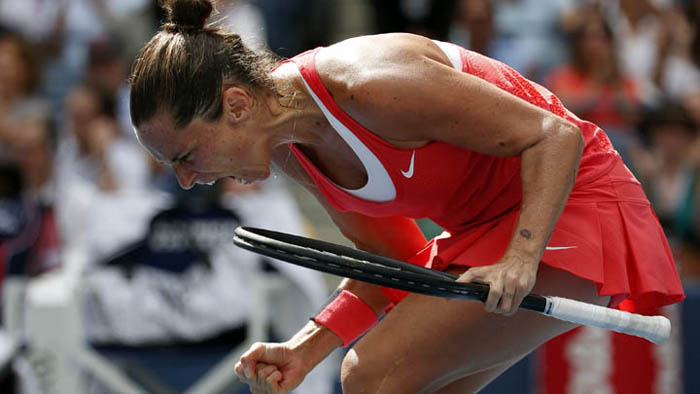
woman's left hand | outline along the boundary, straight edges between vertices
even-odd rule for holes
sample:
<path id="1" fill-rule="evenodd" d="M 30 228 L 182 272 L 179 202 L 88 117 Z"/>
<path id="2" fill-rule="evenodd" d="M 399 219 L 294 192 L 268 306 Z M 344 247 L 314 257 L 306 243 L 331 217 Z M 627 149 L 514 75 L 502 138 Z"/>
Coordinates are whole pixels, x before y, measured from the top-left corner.
<path id="1" fill-rule="evenodd" d="M 464 272 L 456 281 L 463 282 L 481 282 L 490 285 L 490 290 L 485 305 L 485 311 L 499 313 L 511 316 L 518 308 L 524 297 L 530 293 L 535 283 L 539 261 L 516 255 L 506 255 L 498 262 L 492 265 L 473 267 Z"/>

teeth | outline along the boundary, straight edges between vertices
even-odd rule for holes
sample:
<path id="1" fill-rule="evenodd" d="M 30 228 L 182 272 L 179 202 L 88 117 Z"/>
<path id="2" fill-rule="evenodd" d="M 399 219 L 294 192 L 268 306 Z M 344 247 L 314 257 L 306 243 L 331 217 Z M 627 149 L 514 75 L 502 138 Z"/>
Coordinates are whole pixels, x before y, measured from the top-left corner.
<path id="1" fill-rule="evenodd" d="M 216 180 L 212 180 L 214 181 L 211 181 L 207 183 L 205 183 L 206 185 L 213 186 L 216 182 Z"/>
<path id="2" fill-rule="evenodd" d="M 236 181 L 240 184 L 245 185 L 250 184 L 250 182 L 244 179 L 238 178 L 236 178 Z"/>

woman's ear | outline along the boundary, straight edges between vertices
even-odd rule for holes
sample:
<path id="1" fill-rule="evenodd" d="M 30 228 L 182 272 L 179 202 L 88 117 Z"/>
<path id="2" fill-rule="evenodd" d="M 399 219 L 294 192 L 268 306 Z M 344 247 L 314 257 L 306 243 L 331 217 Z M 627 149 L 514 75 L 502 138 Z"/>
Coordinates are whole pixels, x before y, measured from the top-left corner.
<path id="1" fill-rule="evenodd" d="M 238 124 L 247 120 L 251 117 L 253 100 L 246 90 L 239 87 L 232 86 L 224 88 L 222 100 L 223 100 L 223 113 L 227 120 L 235 124 Z"/>

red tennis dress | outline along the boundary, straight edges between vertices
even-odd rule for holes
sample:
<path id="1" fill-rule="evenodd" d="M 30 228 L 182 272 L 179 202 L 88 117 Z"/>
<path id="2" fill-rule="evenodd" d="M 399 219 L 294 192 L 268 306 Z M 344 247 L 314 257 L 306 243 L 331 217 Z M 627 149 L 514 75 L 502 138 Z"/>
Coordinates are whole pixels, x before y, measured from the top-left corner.
<path id="1" fill-rule="evenodd" d="M 495 263 L 504 253 L 518 217 L 522 194 L 519 158 L 493 157 L 437 141 L 415 149 L 403 149 L 390 144 L 354 120 L 336 104 L 324 86 L 315 68 L 315 56 L 321 47 L 290 59 L 298 68 L 309 91 L 333 126 L 349 144 L 366 150 L 367 156 L 376 162 L 374 167 L 362 158 L 372 184 L 383 178 L 389 185 L 389 193 L 372 201 L 336 185 L 316 168 L 304 154 L 292 144 L 291 149 L 329 203 L 341 211 L 354 211 L 370 216 L 399 216 L 430 219 L 445 229 L 444 233 L 433 239 L 409 261 L 442 271 L 449 265 L 479 266 Z M 685 297 L 665 235 L 639 183 L 625 166 L 604 132 L 594 124 L 581 120 L 563 106 L 560 100 L 542 86 L 527 80 L 505 64 L 451 44 L 438 43 L 456 67 L 576 124 L 584 136 L 585 146 L 575 184 L 542 258 L 542 263 L 567 271 L 596 283 L 600 296 L 612 296 L 611 305 L 627 310 L 642 310 L 680 301 Z M 398 293 L 390 292 L 398 302 Z"/>

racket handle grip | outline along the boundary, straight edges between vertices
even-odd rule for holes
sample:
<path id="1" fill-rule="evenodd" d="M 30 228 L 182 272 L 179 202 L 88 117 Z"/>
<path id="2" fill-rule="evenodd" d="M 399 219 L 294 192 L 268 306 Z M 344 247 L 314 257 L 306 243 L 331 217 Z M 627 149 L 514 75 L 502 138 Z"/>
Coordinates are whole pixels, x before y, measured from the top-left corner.
<path id="1" fill-rule="evenodd" d="M 642 337 L 656 344 L 662 343 L 670 337 L 671 329 L 670 321 L 665 316 L 646 316 L 605 307 L 560 297 L 547 296 L 547 305 L 543 313 L 552 317 L 570 322 L 603 328 L 631 335 Z"/>

